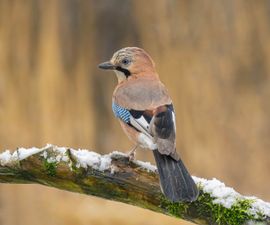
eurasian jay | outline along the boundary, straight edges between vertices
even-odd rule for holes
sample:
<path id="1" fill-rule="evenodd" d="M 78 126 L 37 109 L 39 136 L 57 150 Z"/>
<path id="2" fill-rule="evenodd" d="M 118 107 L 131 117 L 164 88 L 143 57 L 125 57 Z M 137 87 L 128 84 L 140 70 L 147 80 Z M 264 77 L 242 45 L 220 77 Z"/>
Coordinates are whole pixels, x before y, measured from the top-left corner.
<path id="1" fill-rule="evenodd" d="M 193 180 L 176 151 L 176 132 L 175 115 L 172 101 L 163 83 L 159 80 L 159 76 L 155 70 L 155 66 L 154 62 L 148 54 L 142 49 L 135 47 L 129 47 L 118 50 L 112 57 L 111 60 L 100 64 L 98 68 L 112 70 L 115 72 L 118 79 L 118 84 L 113 92 L 112 103 L 112 108 L 114 115 L 118 118 L 122 128 L 128 137 L 138 146 L 153 150 L 153 152 L 157 166 L 160 179 L 161 189 L 165 196 L 172 202 L 188 201 L 190 202 L 196 200 L 198 195 L 198 190 Z"/>

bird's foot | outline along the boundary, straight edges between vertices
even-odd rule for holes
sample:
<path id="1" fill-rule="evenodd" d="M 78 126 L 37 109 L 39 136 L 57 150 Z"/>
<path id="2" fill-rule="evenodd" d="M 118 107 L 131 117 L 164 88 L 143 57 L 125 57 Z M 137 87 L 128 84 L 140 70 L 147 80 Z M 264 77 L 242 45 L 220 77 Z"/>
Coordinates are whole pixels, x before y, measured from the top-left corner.
<path id="1" fill-rule="evenodd" d="M 129 161 L 134 161 L 135 159 L 136 150 L 138 146 L 137 144 L 136 146 L 132 148 L 130 152 L 128 154 Z"/>

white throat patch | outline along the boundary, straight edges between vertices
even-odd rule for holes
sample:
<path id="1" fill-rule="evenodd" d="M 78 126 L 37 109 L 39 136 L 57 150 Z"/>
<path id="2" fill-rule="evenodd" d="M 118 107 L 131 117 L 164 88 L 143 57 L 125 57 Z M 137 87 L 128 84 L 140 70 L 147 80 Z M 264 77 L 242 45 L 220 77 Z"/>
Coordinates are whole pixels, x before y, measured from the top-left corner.
<path id="1" fill-rule="evenodd" d="M 126 79 L 126 76 L 123 72 L 116 70 L 113 71 L 115 72 L 118 79 L 118 83 L 119 83 Z"/>

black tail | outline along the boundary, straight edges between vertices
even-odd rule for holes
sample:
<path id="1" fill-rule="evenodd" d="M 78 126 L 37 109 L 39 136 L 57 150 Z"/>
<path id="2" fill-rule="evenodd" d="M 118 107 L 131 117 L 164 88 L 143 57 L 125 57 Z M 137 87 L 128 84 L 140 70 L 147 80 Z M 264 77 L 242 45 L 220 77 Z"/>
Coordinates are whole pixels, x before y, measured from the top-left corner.
<path id="1" fill-rule="evenodd" d="M 171 156 L 164 155 L 158 152 L 158 149 L 153 151 L 157 166 L 160 178 L 161 187 L 164 194 L 170 201 L 175 202 L 186 201 L 191 202 L 196 200 L 198 196 L 198 191 L 197 187 L 192 178 L 185 167 L 183 163 L 180 158 L 178 161 L 174 160 Z"/>

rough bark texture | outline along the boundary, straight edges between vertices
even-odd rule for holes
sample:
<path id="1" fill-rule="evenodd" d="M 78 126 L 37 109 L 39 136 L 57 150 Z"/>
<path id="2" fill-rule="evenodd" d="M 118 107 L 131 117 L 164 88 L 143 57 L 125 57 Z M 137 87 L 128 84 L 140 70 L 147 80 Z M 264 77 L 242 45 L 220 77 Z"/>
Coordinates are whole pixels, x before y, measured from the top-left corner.
<path id="1" fill-rule="evenodd" d="M 69 149 L 65 153 L 66 160 L 61 160 L 57 159 L 57 153 L 54 146 L 48 146 L 39 152 L 21 160 L 14 158 L 8 163 L 2 164 L 0 160 L 0 183 L 35 183 L 53 187 L 69 191 L 90 195 L 121 202 L 152 210 L 153 211 L 187 220 L 199 224 L 251 224 L 255 223 L 266 224 L 270 224 L 270 218 L 264 215 L 257 218 L 251 216 L 246 211 L 250 206 L 248 201 L 242 201 L 230 209 L 228 209 L 218 204 L 214 204 L 211 196 L 201 190 L 198 200 L 192 203 L 172 203 L 165 199 L 160 190 L 158 178 L 158 174 L 131 161 L 124 155 L 115 153 L 111 155 L 111 160 L 110 169 L 106 169 L 101 171 L 89 166 L 87 168 L 79 167 L 77 160 Z M 46 150 L 46 157 L 42 155 Z"/>

